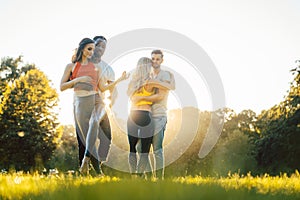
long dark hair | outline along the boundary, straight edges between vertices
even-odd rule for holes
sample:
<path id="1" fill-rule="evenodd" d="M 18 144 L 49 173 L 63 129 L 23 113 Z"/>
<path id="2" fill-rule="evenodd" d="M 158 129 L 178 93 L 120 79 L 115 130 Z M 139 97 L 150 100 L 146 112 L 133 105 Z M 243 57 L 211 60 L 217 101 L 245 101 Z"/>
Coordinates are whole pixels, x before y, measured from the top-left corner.
<path id="1" fill-rule="evenodd" d="M 74 59 L 71 61 L 74 63 L 79 62 L 83 59 L 82 58 L 83 53 L 82 53 L 84 48 L 87 44 L 94 43 L 94 41 L 92 39 L 88 38 L 84 38 L 80 41 L 79 46 L 77 49 L 76 55 Z"/>

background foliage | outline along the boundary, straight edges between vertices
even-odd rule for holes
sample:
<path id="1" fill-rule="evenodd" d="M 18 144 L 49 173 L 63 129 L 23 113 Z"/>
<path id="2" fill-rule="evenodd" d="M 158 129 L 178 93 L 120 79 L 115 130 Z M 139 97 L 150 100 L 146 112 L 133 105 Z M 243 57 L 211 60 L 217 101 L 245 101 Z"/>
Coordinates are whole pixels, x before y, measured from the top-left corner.
<path id="1" fill-rule="evenodd" d="M 58 128 L 57 113 L 53 112 L 58 100 L 58 94 L 51 86 L 49 80 L 43 72 L 36 68 L 34 64 L 27 64 L 22 67 L 22 56 L 16 59 L 8 58 L 2 59 L 0 71 L 1 72 L 0 121 L 0 166 L 7 169 L 11 168 L 28 170 L 33 169 L 41 169 L 51 156 L 59 143 L 59 139 L 61 135 L 61 129 Z"/>
<path id="2" fill-rule="evenodd" d="M 283 172 L 290 174 L 300 167 L 300 110 L 300 66 L 291 70 L 292 80 L 288 90 L 282 101 L 272 107 L 257 114 L 251 110 L 244 110 L 238 113 L 228 107 L 221 110 L 225 115 L 223 130 L 217 143 L 209 154 L 201 160 L 198 155 L 201 146 L 208 129 L 213 112 L 201 111 L 195 108 L 187 108 L 169 111 L 169 119 L 167 127 L 165 142 L 175 138 L 180 128 L 180 117 L 188 120 L 199 116 L 198 131 L 192 143 L 180 158 L 166 168 L 166 176 L 202 175 L 209 176 L 226 176 L 231 173 L 247 174 L 250 170 L 252 174 L 279 174 Z M 1 62 L 0 103 L 0 167 L 7 169 L 11 167 L 25 170 L 47 168 L 57 168 L 62 171 L 78 169 L 78 152 L 75 131 L 72 125 L 60 125 L 57 121 L 57 113 L 53 112 L 58 100 L 57 92 L 51 87 L 50 82 L 45 75 L 32 64 L 22 65 L 22 57 L 14 58 L 3 58 Z M 113 143 L 123 149 L 128 149 L 128 142 L 125 136 L 112 119 Z M 112 169 L 106 168 L 106 173 L 112 175 L 117 174 Z M 174 149 L 174 151 L 184 151 L 181 149 Z"/>

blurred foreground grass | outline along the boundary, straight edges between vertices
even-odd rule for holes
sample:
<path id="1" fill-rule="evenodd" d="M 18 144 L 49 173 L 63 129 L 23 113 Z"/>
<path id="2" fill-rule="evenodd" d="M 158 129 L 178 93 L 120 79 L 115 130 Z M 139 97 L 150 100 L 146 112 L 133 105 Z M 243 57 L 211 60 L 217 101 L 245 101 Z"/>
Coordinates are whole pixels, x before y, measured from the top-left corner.
<path id="1" fill-rule="evenodd" d="M 81 199 L 120 199 L 124 200 L 129 199 L 220 199 L 241 199 L 245 200 L 250 199 L 275 199 L 285 200 L 300 199 L 300 176 L 297 171 L 289 177 L 285 174 L 279 176 L 273 177 L 266 175 L 259 177 L 254 177 L 249 174 L 246 176 L 240 176 L 237 174 L 229 175 L 225 178 L 203 177 L 199 176 L 193 177 L 178 177 L 161 181 L 135 179 L 111 177 L 96 178 L 75 176 L 59 175 L 45 176 L 37 174 L 33 175 L 20 173 L 4 174 L 0 175 L 0 199 L 37 199 L 41 200 L 46 199 L 70 199 L 74 200 Z"/>

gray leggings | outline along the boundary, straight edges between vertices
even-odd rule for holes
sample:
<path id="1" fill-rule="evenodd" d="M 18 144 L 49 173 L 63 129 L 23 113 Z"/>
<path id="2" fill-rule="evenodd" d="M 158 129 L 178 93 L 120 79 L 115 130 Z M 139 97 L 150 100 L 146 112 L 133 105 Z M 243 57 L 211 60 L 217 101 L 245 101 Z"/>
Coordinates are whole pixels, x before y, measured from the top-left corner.
<path id="1" fill-rule="evenodd" d="M 90 157 L 92 153 L 93 156 L 99 160 L 95 145 L 98 133 L 99 125 L 100 122 L 105 115 L 105 111 L 104 104 L 99 94 L 94 94 L 96 95 L 91 95 L 83 97 L 74 96 L 74 112 L 75 124 L 77 128 L 79 137 L 82 142 L 86 145 L 85 156 Z"/>

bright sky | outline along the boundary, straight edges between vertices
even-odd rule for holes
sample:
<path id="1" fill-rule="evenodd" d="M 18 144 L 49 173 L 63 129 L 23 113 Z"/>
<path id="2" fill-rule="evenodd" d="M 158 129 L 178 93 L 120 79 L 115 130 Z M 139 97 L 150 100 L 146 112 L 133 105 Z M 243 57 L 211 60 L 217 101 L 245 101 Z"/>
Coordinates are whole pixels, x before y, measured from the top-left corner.
<path id="1" fill-rule="evenodd" d="M 258 113 L 280 102 L 288 89 L 292 77 L 289 71 L 295 64 L 295 60 L 300 59 L 300 11 L 300 2 L 296 0 L 267 0 L 263 1 L 257 0 L 248 1 L 234 0 L 221 1 L 215 0 L 208 1 L 190 0 L 185 1 L 169 0 L 159 0 L 145 1 L 131 0 L 125 1 L 117 0 L 103 1 L 95 0 L 73 1 L 7 0 L 0 0 L 0 22 L 1 26 L 0 49 L 0 57 L 16 57 L 23 54 L 25 62 L 35 63 L 40 69 L 46 73 L 59 93 L 61 111 L 60 118 L 63 123 L 73 124 L 72 107 L 72 90 L 63 93 L 59 92 L 59 84 L 65 65 L 69 63 L 72 52 L 82 38 L 103 35 L 110 38 L 127 31 L 144 28 L 158 28 L 172 30 L 188 37 L 202 47 L 215 64 L 223 83 L 226 97 L 226 105 L 238 112 L 244 109 L 251 109 Z M 175 59 L 171 54 L 164 64 L 172 68 Z M 206 109 L 205 104 L 200 103 L 199 107 Z M 196 96 L 202 98 L 200 89 Z M 121 59 L 114 64 L 122 64 Z M 121 73 L 116 70 L 117 76 Z"/>

